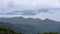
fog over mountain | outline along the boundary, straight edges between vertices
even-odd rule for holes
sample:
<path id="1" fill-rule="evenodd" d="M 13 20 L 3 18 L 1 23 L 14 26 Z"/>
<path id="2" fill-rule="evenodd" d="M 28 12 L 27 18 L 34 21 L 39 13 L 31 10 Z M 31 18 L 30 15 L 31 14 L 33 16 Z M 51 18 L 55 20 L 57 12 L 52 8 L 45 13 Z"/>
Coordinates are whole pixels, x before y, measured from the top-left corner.
<path id="1" fill-rule="evenodd" d="M 18 10 L 20 11 L 16 10 L 18 11 L 5 12 L 1 11 L 3 12 L 0 12 L 0 17 L 7 17 L 5 18 L 10 17 L 20 17 L 21 16 L 26 17 L 37 18 L 44 19 L 48 18 L 56 21 L 60 21 L 60 14 L 59 16 L 60 12 L 59 8 L 55 9 L 45 9 L 33 10 Z"/>
<path id="2" fill-rule="evenodd" d="M 39 18 L 43 19 L 48 18 L 53 20 L 60 21 L 60 14 L 59 16 L 60 12 L 60 0 L 0 0 L 0 17 L 7 17 L 5 18 L 10 17 L 17 17 L 22 16 L 26 17 Z"/>
<path id="3" fill-rule="evenodd" d="M 26 10 L 18 11 L 20 10 L 14 11 L 12 11 L 8 12 L 10 11 L 6 12 L 8 11 L 2 12 L 4 11 L 0 12 L 1 15 L 36 15 L 43 12 L 44 13 L 50 12 L 48 11 L 50 10 L 46 9 L 42 8 L 44 9 L 34 10 Z"/>

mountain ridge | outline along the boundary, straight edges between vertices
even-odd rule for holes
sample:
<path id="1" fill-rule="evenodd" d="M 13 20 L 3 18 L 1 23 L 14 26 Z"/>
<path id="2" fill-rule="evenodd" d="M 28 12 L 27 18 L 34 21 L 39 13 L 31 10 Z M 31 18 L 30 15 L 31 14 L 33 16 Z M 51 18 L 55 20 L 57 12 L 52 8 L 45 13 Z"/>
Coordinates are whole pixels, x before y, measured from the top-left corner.
<path id="1" fill-rule="evenodd" d="M 58 22 L 53 20 L 45 19 L 45 20 L 41 20 L 41 19 L 34 19 L 34 18 L 15 17 L 15 18 L 3 18 L 4 19 L 0 18 L 0 22 L 4 22 L 4 23 L 7 22 L 7 23 L 12 23 L 13 25 L 11 25 L 11 28 L 14 25 L 15 27 L 14 27 L 17 31 L 23 31 L 23 32 L 60 32 L 60 22 Z M 10 26 L 10 25 L 9 26 Z"/>

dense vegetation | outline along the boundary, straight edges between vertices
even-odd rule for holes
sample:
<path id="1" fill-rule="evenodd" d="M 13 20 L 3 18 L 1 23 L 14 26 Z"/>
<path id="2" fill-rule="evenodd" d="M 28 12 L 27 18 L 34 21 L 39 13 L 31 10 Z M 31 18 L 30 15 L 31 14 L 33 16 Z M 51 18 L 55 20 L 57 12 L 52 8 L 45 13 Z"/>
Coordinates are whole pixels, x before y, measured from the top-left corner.
<path id="1" fill-rule="evenodd" d="M 19 33 L 15 31 L 14 30 L 9 28 L 5 26 L 0 25 L 0 34 L 22 34 L 20 33 Z"/>

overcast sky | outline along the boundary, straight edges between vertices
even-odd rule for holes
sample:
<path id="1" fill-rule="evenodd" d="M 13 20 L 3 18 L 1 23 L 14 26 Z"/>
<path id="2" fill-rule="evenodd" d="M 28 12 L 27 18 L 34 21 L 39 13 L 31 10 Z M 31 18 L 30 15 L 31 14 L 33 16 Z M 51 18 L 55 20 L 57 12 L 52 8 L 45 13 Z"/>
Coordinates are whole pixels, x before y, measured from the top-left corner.
<path id="1" fill-rule="evenodd" d="M 22 9 L 24 8 L 25 9 L 32 9 L 39 8 L 52 7 L 53 8 L 60 7 L 60 3 L 59 0 L 0 0 L 0 7 L 3 8 L 14 8 L 12 7 Z"/>
<path id="2" fill-rule="evenodd" d="M 8 12 L 8 11 L 12 11 L 12 10 L 36 10 L 36 9 L 41 9 L 43 8 L 47 10 L 49 10 L 48 13 L 45 13 L 41 11 L 41 13 L 39 13 L 39 11 L 36 11 L 32 13 L 32 12 L 28 12 L 30 16 L 28 16 L 29 18 L 30 16 L 32 17 L 35 17 L 35 18 L 37 17 L 42 19 L 48 18 L 54 20 L 60 21 L 60 15 L 59 15 L 60 14 L 60 0 L 0 0 L 0 14 L 1 12 Z M 11 17 L 12 15 L 8 16 L 8 15 L 0 15 L 1 17 Z M 26 14 L 27 12 L 24 12 L 24 14 Z M 33 16 L 31 16 L 34 13 L 34 15 Z M 58 8 L 55 10 L 55 8 Z M 35 14 L 35 12 L 38 12 Z M 15 14 L 14 16 L 16 16 Z M 18 14 L 17 16 L 19 16 Z M 47 8 L 50 8 L 50 9 Z M 25 15 L 22 15 L 25 16 Z M 53 12 L 51 13 L 51 12 Z M 31 13 L 31 15 L 30 14 Z M 50 12 L 49 11 L 50 11 Z M 27 17 L 27 16 L 26 17 Z"/>

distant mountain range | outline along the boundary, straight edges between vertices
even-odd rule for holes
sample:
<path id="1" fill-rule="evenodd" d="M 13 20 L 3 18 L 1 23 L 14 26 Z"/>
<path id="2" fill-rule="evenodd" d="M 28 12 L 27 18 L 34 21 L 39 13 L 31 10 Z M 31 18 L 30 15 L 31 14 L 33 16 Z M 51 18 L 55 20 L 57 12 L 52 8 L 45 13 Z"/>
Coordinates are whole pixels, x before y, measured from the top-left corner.
<path id="1" fill-rule="evenodd" d="M 18 17 L 13 17 L 15 18 L 0 18 L 0 23 L 1 25 L 5 25 L 10 27 L 14 29 L 19 32 L 30 32 L 34 33 L 39 32 L 60 32 L 60 22 L 59 22 L 52 20 L 48 19 L 42 20 L 38 18 L 37 19 L 31 18 Z"/>

